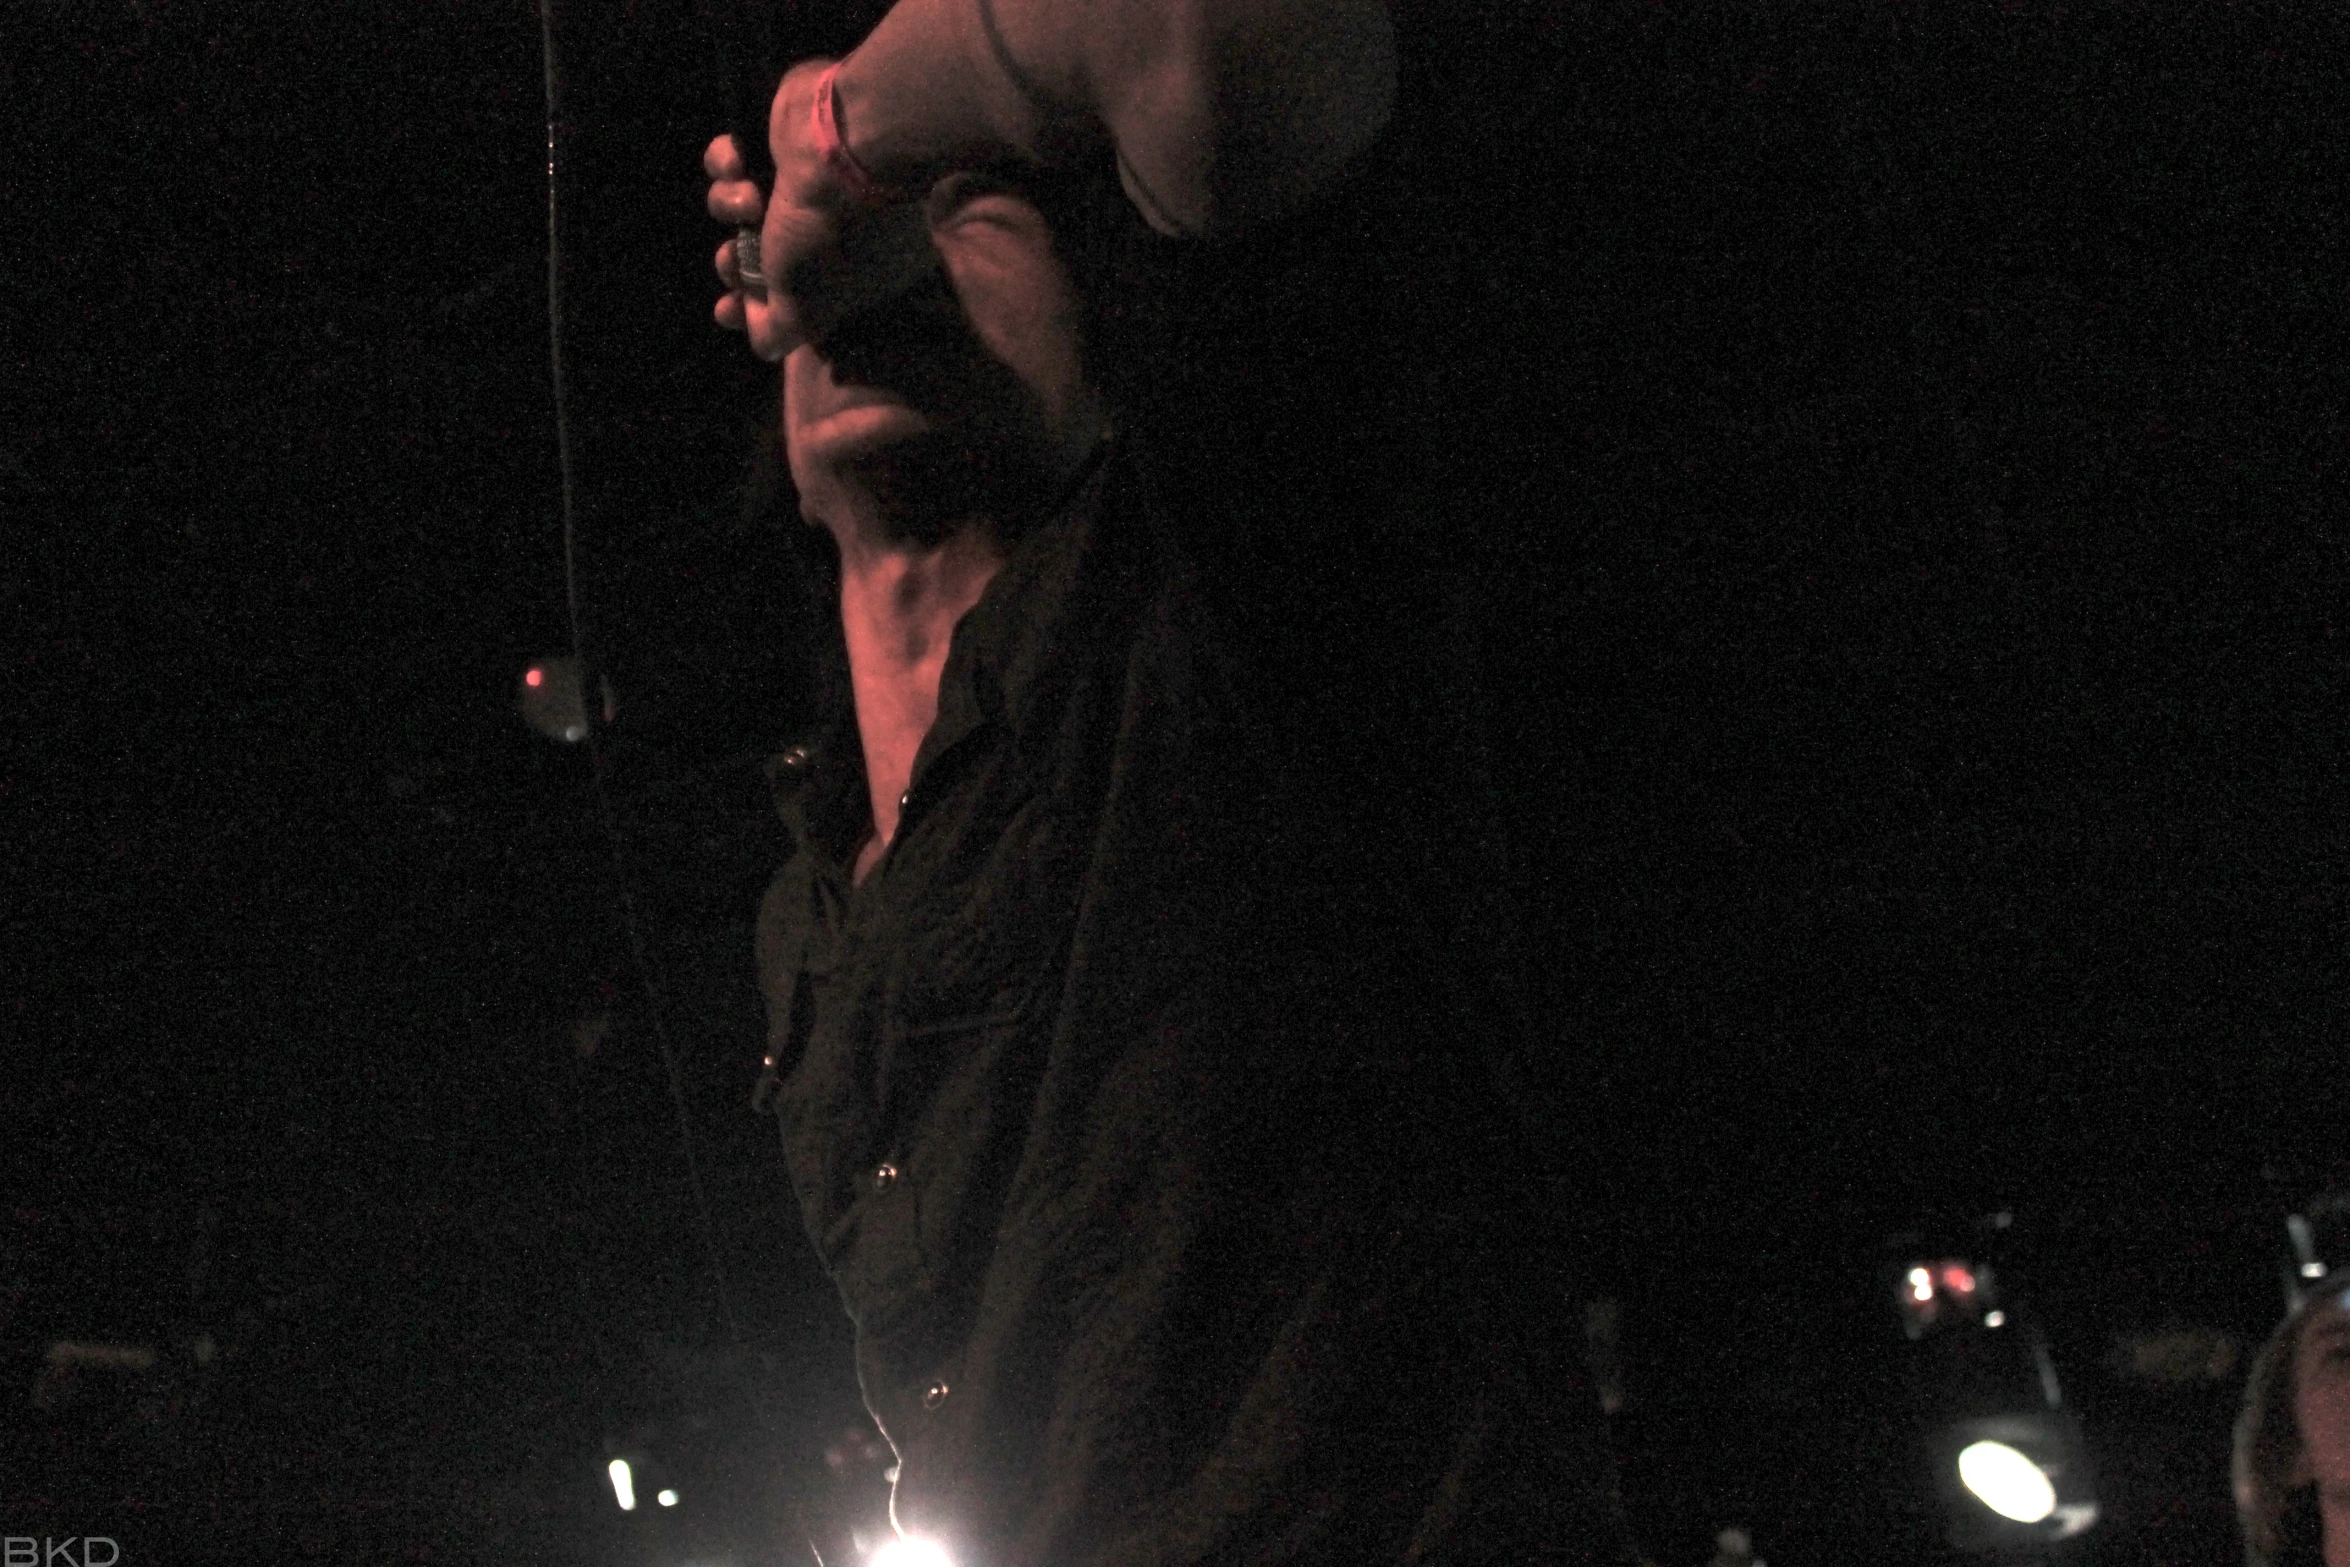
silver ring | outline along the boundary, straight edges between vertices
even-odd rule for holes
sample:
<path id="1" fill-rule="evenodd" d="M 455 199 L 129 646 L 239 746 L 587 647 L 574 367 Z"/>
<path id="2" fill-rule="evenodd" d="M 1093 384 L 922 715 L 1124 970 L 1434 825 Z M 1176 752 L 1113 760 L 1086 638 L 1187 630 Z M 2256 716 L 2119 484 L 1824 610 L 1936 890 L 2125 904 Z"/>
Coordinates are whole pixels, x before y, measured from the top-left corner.
<path id="1" fill-rule="evenodd" d="M 745 293 L 765 294 L 766 280 L 762 267 L 760 232 L 755 229 L 746 227 L 736 230 L 734 256 L 740 282 Z"/>

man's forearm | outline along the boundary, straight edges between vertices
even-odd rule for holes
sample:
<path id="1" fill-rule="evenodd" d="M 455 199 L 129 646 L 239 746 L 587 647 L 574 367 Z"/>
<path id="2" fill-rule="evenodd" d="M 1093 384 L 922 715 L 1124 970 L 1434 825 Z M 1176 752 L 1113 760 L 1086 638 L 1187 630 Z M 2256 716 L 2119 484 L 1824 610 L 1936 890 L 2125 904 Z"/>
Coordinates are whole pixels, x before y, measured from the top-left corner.
<path id="1" fill-rule="evenodd" d="M 1129 193 L 1154 225 L 1169 231 L 1210 232 L 1278 216 L 1322 189 L 1379 132 L 1393 104 L 1393 39 L 1382 0 L 901 0 L 843 64 L 837 79 L 842 129 L 850 150 L 883 183 L 919 188 L 945 172 L 1007 156 L 1050 164 L 1104 138 L 1115 145 Z"/>

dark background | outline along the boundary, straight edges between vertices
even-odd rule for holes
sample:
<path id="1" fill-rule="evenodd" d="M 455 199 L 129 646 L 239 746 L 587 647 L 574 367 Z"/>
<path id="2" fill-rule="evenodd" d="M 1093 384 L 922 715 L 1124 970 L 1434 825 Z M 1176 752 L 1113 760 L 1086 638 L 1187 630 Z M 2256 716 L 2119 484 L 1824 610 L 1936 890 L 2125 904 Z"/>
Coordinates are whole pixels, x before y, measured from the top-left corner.
<path id="1" fill-rule="evenodd" d="M 1502 851 L 1476 867 L 1529 955 L 1528 1165 L 1563 1181 L 1599 1292 L 1622 1301 L 1627 1488 L 1652 1556 L 1692 1564 L 1739 1518 L 1776 1560 L 1865 1559 L 1827 1504 L 1867 1461 L 1804 1434 L 1869 1393 L 1835 1371 L 1880 1323 L 1873 1270 L 1890 1235 L 1953 1236 L 1996 1209 L 2105 1477 L 2098 1562 L 2231 1561 L 2223 1453 L 2244 1351 L 2276 1317 L 2282 1212 L 2342 1173 L 2344 570 L 2344 21 L 2329 7 L 1623 5 L 1464 15 L 1439 27 L 1464 163 L 1430 211 L 1466 260 L 1440 280 L 1486 329 L 1471 368 L 1483 480 L 1449 592 L 1477 646 Z M 570 109 L 563 188 L 585 606 L 621 699 L 609 774 L 659 998 L 637 978 L 584 755 L 540 741 L 513 713 L 518 671 L 567 644 L 547 335 L 538 19 L 520 0 L 264 4 L 16 4 L 7 23 L 0 609 L 11 660 L 1 780 L 0 1533 L 119 1537 L 126 1560 L 635 1560 L 601 1477 L 606 1441 L 653 1423 L 744 1519 L 826 1495 L 819 1443 L 855 1411 L 839 1314 L 805 1250 L 764 1125 L 740 1109 L 760 1036 L 747 921 L 780 846 L 756 764 L 803 712 L 788 551 L 743 496 L 770 375 L 714 330 L 698 151 L 720 120 L 710 41 L 683 0 L 579 0 L 561 8 Z M 33 1393 L 58 1338 L 155 1346 L 156 1368 Z M 655 1024 L 675 1050 L 710 1225 L 698 1219 Z M 2236 1350 L 2168 1372 L 2142 1343 L 2186 1329 Z"/>

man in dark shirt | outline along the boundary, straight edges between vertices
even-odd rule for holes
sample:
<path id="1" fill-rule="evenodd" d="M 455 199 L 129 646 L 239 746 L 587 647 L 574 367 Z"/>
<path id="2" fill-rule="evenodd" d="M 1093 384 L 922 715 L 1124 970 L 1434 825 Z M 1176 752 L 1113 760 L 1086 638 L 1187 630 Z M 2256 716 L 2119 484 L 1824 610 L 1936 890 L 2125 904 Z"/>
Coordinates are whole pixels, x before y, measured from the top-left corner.
<path id="1" fill-rule="evenodd" d="M 1361 910 L 1362 844 L 1318 809 L 1313 715 L 1287 712 L 1148 497 L 1129 441 L 1113 431 L 1085 359 L 1082 301 L 1042 214 L 1016 180 L 963 175 L 939 183 L 922 208 L 937 270 L 784 364 L 784 436 L 802 513 L 834 543 L 846 691 L 827 728 L 781 762 L 797 849 L 761 907 L 758 956 L 772 1024 L 766 1077 L 806 1224 L 855 1324 L 860 1384 L 899 1460 L 894 1519 L 963 1566 L 1624 1560 L 1604 1445 L 1573 1332 L 1518 1210 L 1477 1187 L 1519 1185 L 1447 1103 L 1422 1019 L 1395 1009 Z"/>
<path id="2" fill-rule="evenodd" d="M 1464 964 L 1425 876 L 1431 768 L 1403 768 L 1390 695 L 1413 684 L 1414 576 L 1373 548 L 1377 464 L 1307 462 L 1270 411 L 1310 402 L 1335 426 L 1362 422 L 1380 376 L 1424 349 L 1425 331 L 1366 356 L 1325 327 L 1371 319 L 1383 209 L 1322 197 L 1387 187 L 1370 155 L 1396 99 L 1392 38 L 1380 0 L 902 0 L 846 61 L 795 68 L 774 101 L 775 188 L 758 192 L 723 139 L 710 150 L 713 216 L 762 233 L 767 287 L 730 292 L 717 314 L 785 364 L 785 439 L 802 512 L 835 545 L 841 674 L 829 724 L 781 763 L 797 849 L 761 908 L 759 948 L 772 1032 L 761 1098 L 777 1111 L 803 1217 L 853 1319 L 865 1398 L 899 1456 L 895 1522 L 966 1567 L 1627 1560 L 1597 1413 L 1524 1158 L 1478 1085 L 1478 1044 L 1450 1053 Z M 1085 298 L 1036 202 L 1040 165 L 1100 169 L 1157 236 L 1218 235 L 1207 269 L 1193 243 L 1158 277 L 1190 286 Z M 1125 312 L 1163 325 L 1143 379 L 1214 389 L 1215 418 L 1110 419 L 1081 324 Z M 1196 328 L 1207 317 L 1265 323 L 1299 347 L 1237 368 Z M 1266 287 L 1219 288 L 1234 254 Z M 731 291 L 743 254 L 731 240 L 718 259 Z M 1146 462 L 1144 433 L 1185 455 Z M 1350 276 L 1326 255 L 1373 258 Z"/>

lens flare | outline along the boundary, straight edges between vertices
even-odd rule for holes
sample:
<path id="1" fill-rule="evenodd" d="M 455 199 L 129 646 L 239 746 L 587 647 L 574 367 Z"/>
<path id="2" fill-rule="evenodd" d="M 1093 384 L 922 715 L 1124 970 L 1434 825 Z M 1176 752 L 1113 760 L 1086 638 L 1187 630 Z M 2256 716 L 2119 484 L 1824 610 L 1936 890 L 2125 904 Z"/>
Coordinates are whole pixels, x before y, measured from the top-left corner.
<path id="1" fill-rule="evenodd" d="M 2004 1443 L 1986 1440 L 1971 1443 L 1958 1456 L 1958 1470 L 1967 1489 L 1994 1512 L 2013 1521 L 2030 1524 L 2043 1521 L 2056 1511 L 2056 1493 L 2046 1473 L 2021 1452 Z"/>
<path id="2" fill-rule="evenodd" d="M 901 1536 L 885 1542 L 872 1552 L 867 1561 L 867 1567 L 955 1567 L 951 1557 L 935 1540 L 917 1536 Z"/>

